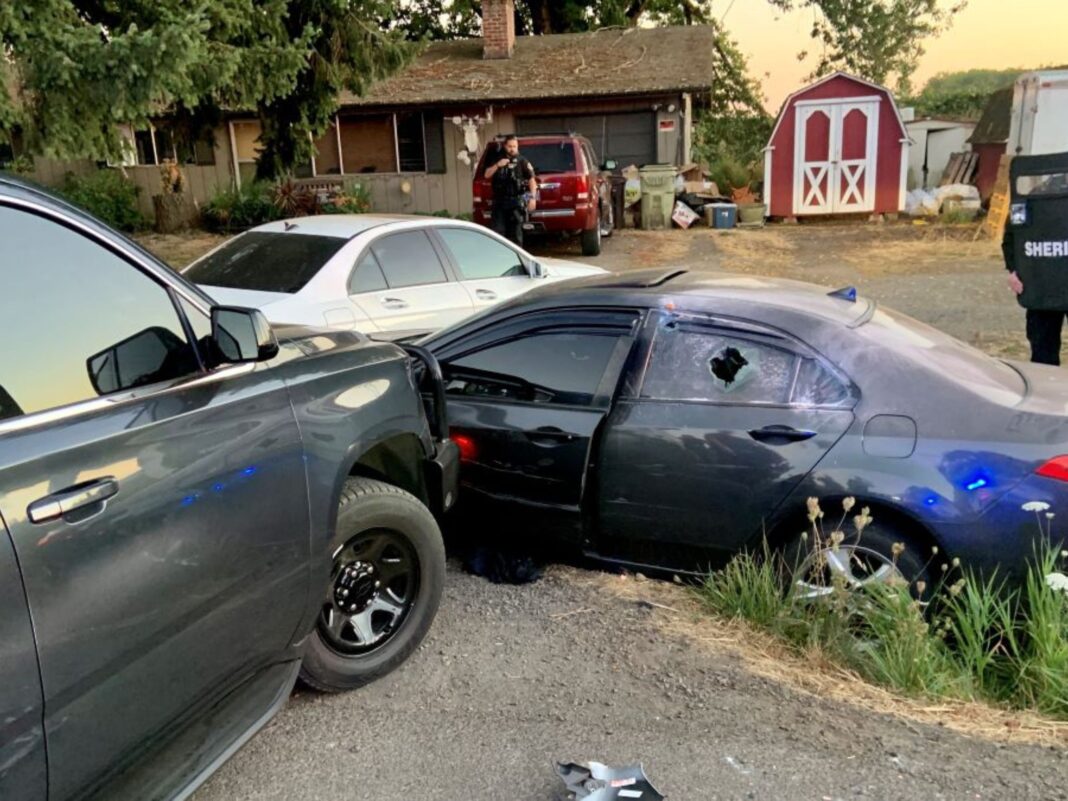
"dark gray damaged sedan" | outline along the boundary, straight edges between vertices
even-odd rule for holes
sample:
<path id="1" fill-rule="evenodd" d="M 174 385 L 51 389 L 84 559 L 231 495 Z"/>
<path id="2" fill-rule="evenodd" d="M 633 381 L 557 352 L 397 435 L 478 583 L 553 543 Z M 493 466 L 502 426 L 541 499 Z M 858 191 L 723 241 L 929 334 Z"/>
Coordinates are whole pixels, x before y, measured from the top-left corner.
<path id="1" fill-rule="evenodd" d="M 413 652 L 432 623 L 444 582 L 444 549 L 434 516 L 453 502 L 458 462 L 456 446 L 443 439 L 439 405 L 426 412 L 413 383 L 412 359 L 398 347 L 352 335 L 291 329 L 272 332 L 258 311 L 219 307 L 134 244 L 45 193 L 0 177 L 0 598 L 0 800 L 163 799 L 185 797 L 282 706 L 299 674 L 310 686 L 330 692 L 359 686 L 389 671 Z"/>
<path id="2" fill-rule="evenodd" d="M 463 506 L 474 520 L 508 521 L 495 535 L 508 538 L 520 521 L 542 537 L 556 532 L 598 559 L 684 571 L 700 571 L 745 548 L 759 548 L 763 537 L 802 556 L 799 535 L 808 525 L 806 499 L 822 499 L 829 535 L 848 496 L 871 508 L 874 524 L 812 564 L 841 573 L 853 585 L 899 576 L 933 585 L 942 565 L 956 559 L 975 568 L 1017 571 L 1031 555 L 1045 514 L 1068 511 L 1068 377 L 1057 368 L 996 360 L 932 328 L 855 295 L 796 282 L 735 275 L 653 271 L 582 279 L 540 289 L 422 341 L 441 362 L 447 384 L 449 426 L 462 451 Z M 905 543 L 905 553 L 894 559 L 894 543 Z M 814 593 L 827 583 L 810 581 Z"/>

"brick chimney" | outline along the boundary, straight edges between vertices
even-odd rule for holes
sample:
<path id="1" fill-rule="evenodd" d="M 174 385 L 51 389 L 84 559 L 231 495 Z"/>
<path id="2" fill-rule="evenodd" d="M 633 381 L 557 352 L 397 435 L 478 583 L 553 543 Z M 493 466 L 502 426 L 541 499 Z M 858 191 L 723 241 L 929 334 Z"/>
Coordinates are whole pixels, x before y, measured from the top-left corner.
<path id="1" fill-rule="evenodd" d="M 515 43 L 515 25 L 514 4 L 513 0 L 483 0 L 482 7 L 483 59 L 506 59 L 512 56 Z"/>

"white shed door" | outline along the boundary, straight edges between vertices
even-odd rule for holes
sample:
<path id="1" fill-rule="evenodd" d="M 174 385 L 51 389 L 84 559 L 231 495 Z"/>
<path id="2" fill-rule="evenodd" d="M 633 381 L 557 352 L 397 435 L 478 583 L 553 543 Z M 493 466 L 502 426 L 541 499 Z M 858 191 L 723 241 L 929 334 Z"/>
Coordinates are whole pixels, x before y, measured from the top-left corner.
<path id="1" fill-rule="evenodd" d="M 874 210 L 879 101 L 877 97 L 807 103 L 802 101 L 796 105 L 794 206 L 795 214 L 818 214 L 864 212 Z"/>

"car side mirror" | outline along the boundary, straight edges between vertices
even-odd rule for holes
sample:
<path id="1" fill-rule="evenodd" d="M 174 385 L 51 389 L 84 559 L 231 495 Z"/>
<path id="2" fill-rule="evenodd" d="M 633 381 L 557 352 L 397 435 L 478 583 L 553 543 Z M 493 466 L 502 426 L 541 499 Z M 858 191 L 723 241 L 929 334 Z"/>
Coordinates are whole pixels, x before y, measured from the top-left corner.
<path id="1" fill-rule="evenodd" d="M 613 160 L 606 160 L 602 166 L 602 170 L 607 171 L 614 171 L 617 166 L 617 162 Z"/>
<path id="2" fill-rule="evenodd" d="M 215 306 L 211 311 L 212 338 L 218 355 L 224 363 L 240 363 L 267 361 L 277 355 L 279 348 L 275 335 L 265 317 L 259 310 L 237 307 Z"/>
<path id="3" fill-rule="evenodd" d="M 529 263 L 529 273 L 531 278 L 544 278 L 546 274 L 544 266 L 539 262 L 535 260 L 531 260 Z"/>

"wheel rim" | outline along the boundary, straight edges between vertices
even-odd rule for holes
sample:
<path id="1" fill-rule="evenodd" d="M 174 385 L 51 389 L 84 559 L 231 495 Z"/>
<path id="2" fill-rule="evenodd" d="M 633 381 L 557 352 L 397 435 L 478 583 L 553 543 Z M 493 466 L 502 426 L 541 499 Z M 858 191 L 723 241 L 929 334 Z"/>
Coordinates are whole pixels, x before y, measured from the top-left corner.
<path id="1" fill-rule="evenodd" d="M 799 598 L 816 598 L 823 597 L 835 591 L 836 586 L 843 586 L 848 589 L 866 589 L 898 583 L 907 583 L 903 574 L 892 559 L 874 550 L 858 545 L 841 544 L 836 547 L 827 547 L 810 553 L 801 564 L 795 575 L 794 590 Z"/>
<path id="2" fill-rule="evenodd" d="M 414 604 L 419 588 L 419 565 L 417 555 L 409 540 L 396 532 L 385 530 L 376 530 L 358 535 L 340 548 L 334 555 L 331 575 L 318 622 L 318 629 L 323 639 L 330 648 L 343 655 L 362 655 L 382 647 L 398 632 Z"/>

